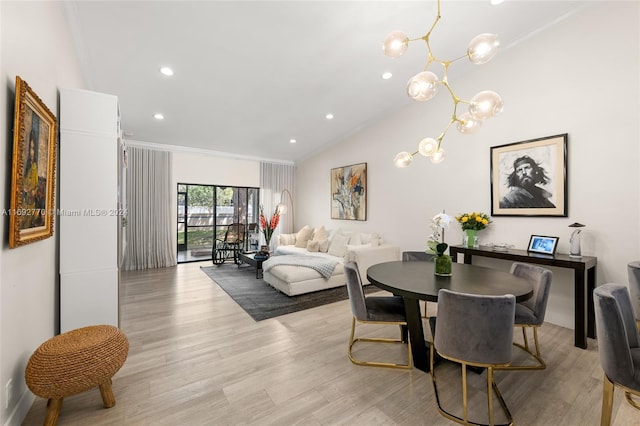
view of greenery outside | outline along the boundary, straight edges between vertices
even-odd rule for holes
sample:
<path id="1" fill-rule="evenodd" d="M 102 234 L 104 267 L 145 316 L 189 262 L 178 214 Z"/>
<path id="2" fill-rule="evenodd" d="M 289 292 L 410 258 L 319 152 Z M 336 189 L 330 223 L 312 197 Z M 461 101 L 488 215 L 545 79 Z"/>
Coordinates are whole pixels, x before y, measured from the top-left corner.
<path id="1" fill-rule="evenodd" d="M 215 239 L 223 239 L 228 225 L 235 222 L 256 222 L 258 218 L 253 218 L 253 211 L 257 211 L 258 195 L 258 188 L 233 187 L 226 187 L 210 185 L 184 184 L 178 184 L 178 204 L 177 243 L 179 252 L 188 252 L 192 255 L 199 256 L 205 256 L 211 251 Z"/>

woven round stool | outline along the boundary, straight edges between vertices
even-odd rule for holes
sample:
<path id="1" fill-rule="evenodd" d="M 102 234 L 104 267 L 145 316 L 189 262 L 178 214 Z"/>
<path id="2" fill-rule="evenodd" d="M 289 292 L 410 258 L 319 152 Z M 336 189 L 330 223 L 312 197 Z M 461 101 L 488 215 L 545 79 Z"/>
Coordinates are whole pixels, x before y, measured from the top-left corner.
<path id="1" fill-rule="evenodd" d="M 126 336 L 116 327 L 108 325 L 98 325 L 80 328 L 58 335 L 48 340 L 38 347 L 29 359 L 25 372 L 26 384 L 35 395 L 48 399 L 48 410 L 44 425 L 56 425 L 62 404 L 63 398 L 89 390 L 95 387 L 99 387 L 104 406 L 108 408 L 116 405 L 111 386 L 111 379 L 124 363 L 128 354 L 129 344 Z"/>

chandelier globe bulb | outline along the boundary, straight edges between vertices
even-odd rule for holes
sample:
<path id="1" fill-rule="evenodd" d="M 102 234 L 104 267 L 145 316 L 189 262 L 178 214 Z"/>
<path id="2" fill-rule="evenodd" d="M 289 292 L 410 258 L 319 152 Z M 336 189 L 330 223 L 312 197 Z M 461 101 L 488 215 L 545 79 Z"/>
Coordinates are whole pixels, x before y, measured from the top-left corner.
<path id="1" fill-rule="evenodd" d="M 393 31 L 385 37 L 383 43 L 382 48 L 385 55 L 395 58 L 402 56 L 406 51 L 408 47 L 409 39 L 406 34 L 402 31 Z"/>
<path id="2" fill-rule="evenodd" d="M 478 120 L 482 120 L 496 116 L 502 112 L 504 104 L 500 96 L 496 92 L 487 90 L 488 91 L 482 91 L 473 96 L 470 102 L 468 111 L 472 118 Z"/>
<path id="3" fill-rule="evenodd" d="M 431 157 L 437 150 L 438 143 L 435 139 L 431 138 L 425 138 L 419 142 L 418 150 L 420 154 L 427 157 Z"/>
<path id="4" fill-rule="evenodd" d="M 459 120 L 456 125 L 458 131 L 463 134 L 472 134 L 476 132 L 482 125 L 483 121 L 473 118 L 469 112 L 464 112 L 459 118 Z"/>
<path id="5" fill-rule="evenodd" d="M 408 96 L 417 101 L 421 101 L 422 102 L 427 101 L 434 97 L 437 92 L 439 80 L 436 74 L 430 71 L 424 71 L 417 74 L 408 81 L 407 88 L 407 92 Z"/>
<path id="6" fill-rule="evenodd" d="M 404 151 L 399 153 L 398 153 L 394 159 L 394 163 L 396 167 L 401 168 L 405 168 L 407 167 L 411 164 L 413 157 L 411 153 Z"/>
<path id="7" fill-rule="evenodd" d="M 431 156 L 430 161 L 435 164 L 437 164 L 443 162 L 445 158 L 445 150 L 441 148 Z"/>
<path id="8" fill-rule="evenodd" d="M 467 55 L 470 61 L 475 64 L 484 64 L 490 61 L 497 53 L 500 43 L 498 35 L 489 33 L 483 33 L 473 38 L 469 44 Z"/>

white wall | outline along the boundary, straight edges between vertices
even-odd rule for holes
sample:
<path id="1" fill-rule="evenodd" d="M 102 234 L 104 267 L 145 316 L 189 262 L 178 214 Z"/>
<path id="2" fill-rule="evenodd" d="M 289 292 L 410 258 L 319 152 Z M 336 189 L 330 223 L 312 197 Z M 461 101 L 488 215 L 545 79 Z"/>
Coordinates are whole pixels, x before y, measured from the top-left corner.
<path id="1" fill-rule="evenodd" d="M 505 100 L 504 114 L 488 121 L 475 135 L 461 135 L 453 128 L 442 142 L 448 158 L 438 166 L 423 158 L 416 158 L 408 169 L 396 169 L 391 162 L 398 151 L 416 151 L 418 141 L 427 136 L 435 137 L 442 131 L 451 114 L 451 100 L 444 90 L 428 103 L 415 104 L 314 157 L 298 164 L 296 208 L 298 226 L 305 224 L 379 231 L 387 241 L 398 244 L 405 250 L 425 250 L 431 216 L 444 209 L 452 215 L 475 209 L 490 213 L 489 147 L 568 132 L 568 179 L 569 215 L 565 218 L 494 217 L 490 227 L 479 234 L 482 242 L 506 243 L 525 249 L 531 234 L 560 236 L 558 252 L 568 253 L 569 224 L 577 221 L 587 225 L 582 232 L 583 254 L 598 256 L 598 283 L 627 282 L 626 263 L 640 258 L 640 186 L 638 176 L 640 157 L 639 104 L 639 4 L 635 2 L 600 2 L 500 54 L 487 64 L 476 68 L 462 80 L 450 82 L 458 95 L 468 99 L 480 90 L 496 90 Z M 329 169 L 359 162 L 368 162 L 368 218 L 366 222 L 330 220 Z M 548 321 L 573 329 L 573 274 L 554 267 L 554 280 L 547 316 Z M 448 244 L 459 244 L 463 236 L 458 225 L 445 233 Z M 507 269 L 507 262 L 494 261 L 492 265 Z M 405 82 L 397 81 L 398 91 L 404 93 Z"/>
<path id="2" fill-rule="evenodd" d="M 57 222 L 54 237 L 9 250 L 7 244 L 8 217 L 1 214 L 2 248 L 0 256 L 0 424 L 20 424 L 33 399 L 24 382 L 24 370 L 27 362 L 36 347 L 56 333 L 58 325 L 58 293 Z M 58 118 L 58 87 L 83 87 L 83 83 L 60 2 L 21 2 L 1 1 L 0 6 L 0 81 L 0 133 L 5 144 L 3 172 L 0 176 L 0 192 L 5 208 L 9 209 L 9 194 L 11 182 L 12 134 L 16 74 L 25 80 Z M 5 408 L 5 385 L 12 378 L 13 390 L 9 396 L 9 408 Z"/>

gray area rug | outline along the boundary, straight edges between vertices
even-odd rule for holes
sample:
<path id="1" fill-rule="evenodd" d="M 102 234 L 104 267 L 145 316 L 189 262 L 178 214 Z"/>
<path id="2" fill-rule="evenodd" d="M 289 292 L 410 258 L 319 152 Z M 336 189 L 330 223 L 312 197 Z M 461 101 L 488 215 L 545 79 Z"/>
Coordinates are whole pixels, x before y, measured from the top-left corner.
<path id="1" fill-rule="evenodd" d="M 288 296 L 275 289 L 263 280 L 255 278 L 255 269 L 246 265 L 239 267 L 233 263 L 225 264 L 218 266 L 201 267 L 202 271 L 206 274 L 217 284 L 256 321 L 263 320 L 348 299 L 348 293 L 345 286 L 294 296 Z M 371 285 L 364 287 L 366 294 L 382 290 Z"/>

